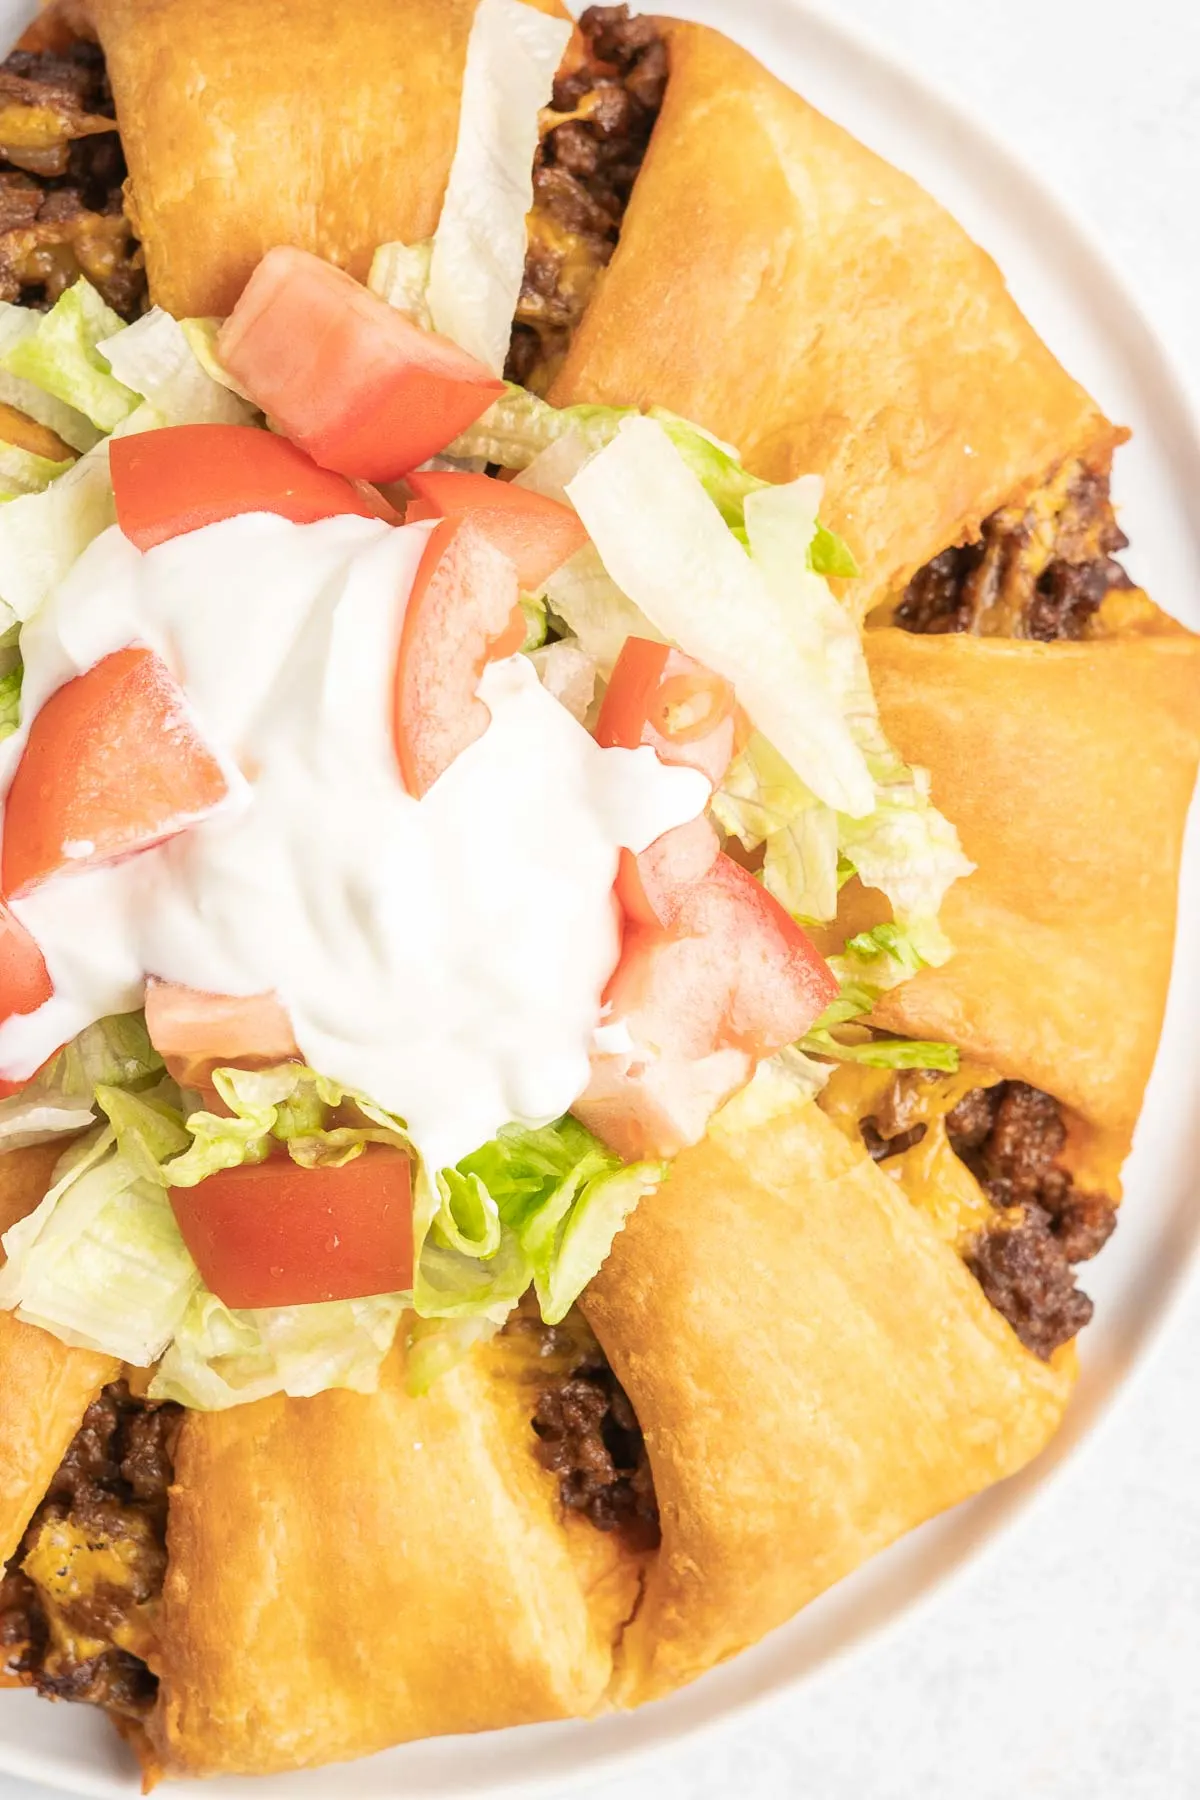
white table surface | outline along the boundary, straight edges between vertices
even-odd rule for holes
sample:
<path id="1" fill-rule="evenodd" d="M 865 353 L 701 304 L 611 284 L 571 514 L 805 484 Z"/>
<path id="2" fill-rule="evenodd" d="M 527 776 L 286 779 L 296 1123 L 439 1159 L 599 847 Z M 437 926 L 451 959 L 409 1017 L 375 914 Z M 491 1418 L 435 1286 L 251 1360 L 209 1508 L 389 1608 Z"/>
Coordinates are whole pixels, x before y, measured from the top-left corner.
<path id="1" fill-rule="evenodd" d="M 586 1791 L 586 1800 L 1050 1800 L 1195 1800 L 1200 1790 L 1200 1282 L 1194 1279 L 1164 1338 L 1107 1420 L 1039 1501 L 954 1584 L 882 1639 L 732 1728 Z M 1001 133 L 1105 237 L 1200 400 L 1200 0 L 838 0 L 838 9 L 902 52 Z M 34 1800 L 46 1790 L 0 1777 L 0 1800 Z"/>

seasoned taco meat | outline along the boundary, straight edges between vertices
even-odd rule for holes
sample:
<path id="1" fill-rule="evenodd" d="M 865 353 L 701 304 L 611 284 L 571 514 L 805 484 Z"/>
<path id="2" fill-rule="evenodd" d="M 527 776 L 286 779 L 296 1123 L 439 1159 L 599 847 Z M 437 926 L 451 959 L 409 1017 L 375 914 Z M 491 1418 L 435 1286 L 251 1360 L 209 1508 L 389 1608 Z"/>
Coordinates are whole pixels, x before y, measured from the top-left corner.
<path id="1" fill-rule="evenodd" d="M 913 576 L 895 612 L 895 624 L 915 633 L 964 632 L 1047 641 L 1081 638 L 1110 590 L 1131 588 L 1129 577 L 1113 555 L 1129 543 L 1116 522 L 1110 496 L 1109 472 L 1075 463 L 1022 506 L 1002 508 L 984 521 L 979 541 L 945 550 Z"/>
<path id="2" fill-rule="evenodd" d="M 49 307 L 81 273 L 87 277 L 114 309 L 127 319 L 135 318 L 145 303 L 145 279 L 141 252 L 123 208 L 123 184 L 126 173 L 103 56 L 98 45 L 80 41 L 59 52 L 16 50 L 0 66 L 0 298 L 36 307 Z"/>
<path id="3" fill-rule="evenodd" d="M 124 1380 L 108 1386 L 90 1407 L 0 1584 L 0 1631 L 5 1673 L 24 1679 L 48 1697 L 85 1701 L 127 1718 L 142 1720 L 154 1705 L 157 1683 L 146 1662 L 154 1647 L 154 1615 L 166 1565 L 165 1535 L 173 1446 L 182 1409 L 171 1403 L 156 1405 L 134 1397 Z"/>
<path id="4" fill-rule="evenodd" d="M 578 21 L 586 49 L 582 62 L 555 81 L 551 108 L 544 110 L 534 168 L 534 203 L 529 219 L 527 256 L 506 369 L 507 377 L 543 394 L 549 386 L 601 272 L 611 257 L 628 200 L 661 105 L 667 74 L 666 48 L 653 19 L 630 17 L 627 5 L 589 7 Z"/>

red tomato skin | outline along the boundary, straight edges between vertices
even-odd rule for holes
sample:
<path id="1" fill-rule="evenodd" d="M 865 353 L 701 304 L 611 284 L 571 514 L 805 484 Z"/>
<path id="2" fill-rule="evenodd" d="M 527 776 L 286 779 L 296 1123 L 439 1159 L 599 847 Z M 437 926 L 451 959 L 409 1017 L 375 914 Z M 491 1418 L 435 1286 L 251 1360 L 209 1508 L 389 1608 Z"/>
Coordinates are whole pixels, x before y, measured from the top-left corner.
<path id="1" fill-rule="evenodd" d="M 32 1013 L 53 996 L 53 987 L 43 956 L 35 940 L 7 906 L 0 899 L 0 1023 L 13 1016 Z M 18 1091 L 25 1083 L 3 1084 L 9 1093 Z"/>
<path id="2" fill-rule="evenodd" d="M 633 1051 L 594 1055 L 589 1087 L 573 1109 L 581 1121 L 624 1157 L 672 1155 L 701 1137 L 712 1112 L 749 1080 L 757 1063 L 801 1037 L 838 992 L 836 982 L 811 941 L 760 883 L 723 853 L 717 855 L 706 875 L 680 887 L 658 910 L 659 922 L 627 921 L 619 962 L 604 996 L 606 1023 L 624 1023 Z"/>
<path id="3" fill-rule="evenodd" d="M 706 815 L 702 815 L 664 834 L 638 855 L 623 849 L 620 855 L 615 891 L 624 916 L 632 924 L 667 929 L 677 920 L 686 890 L 709 873 L 719 852 L 719 837 Z"/>
<path id="4" fill-rule="evenodd" d="M 5 896 L 19 896 L 54 874 L 93 866 L 147 849 L 186 828 L 221 802 L 228 792 L 225 775 L 184 711 L 181 692 L 160 658 L 145 648 L 133 647 L 111 654 L 55 691 L 37 714 L 5 800 L 0 882 Z M 92 844 L 88 854 L 70 856 L 68 845 Z"/>
<path id="5" fill-rule="evenodd" d="M 213 1070 L 229 1065 L 253 1070 L 300 1058 L 287 1012 L 273 993 L 239 996 L 219 995 L 151 978 L 146 985 L 145 1012 L 148 1035 L 173 1079 L 184 1087 L 210 1092 Z"/>
<path id="6" fill-rule="evenodd" d="M 342 271 L 306 251 L 280 245 L 265 254 L 219 334 L 218 351 L 222 364 L 282 431 L 325 468 L 373 482 L 395 481 L 447 446 L 503 392 L 504 384 L 448 338 L 422 329 Z"/>
<path id="7" fill-rule="evenodd" d="M 410 1161 L 404 1151 L 384 1145 L 368 1145 L 360 1155 L 340 1167 L 304 1169 L 280 1152 L 259 1165 L 244 1165 L 215 1173 L 193 1188 L 170 1188 L 170 1199 L 182 1236 L 208 1288 L 234 1309 L 306 1304 L 400 1291 L 411 1286 L 413 1254 Z"/>
<path id="8" fill-rule="evenodd" d="M 244 513 L 267 512 L 304 524 L 337 515 L 379 516 L 378 509 L 342 477 L 318 466 L 292 443 L 270 432 L 250 426 L 202 424 L 169 427 L 110 440 L 109 456 L 118 526 L 139 550 L 146 551 L 170 539 Z"/>
<path id="9" fill-rule="evenodd" d="M 445 519 L 434 526 L 419 565 L 405 611 L 395 672 L 394 741 L 402 778 L 409 793 L 420 798 L 461 752 L 482 735 L 489 721 L 488 709 L 475 692 L 485 663 L 516 653 L 524 639 L 525 627 L 513 566 L 468 519 Z"/>
<path id="10" fill-rule="evenodd" d="M 539 593 L 548 577 L 587 542 L 586 530 L 573 510 L 557 501 L 482 473 L 443 471 L 413 471 L 406 480 L 415 497 L 406 511 L 406 522 L 432 518 L 469 517 L 501 552 L 513 561 L 522 593 Z"/>
<path id="11" fill-rule="evenodd" d="M 669 645 L 629 637 L 623 647 L 610 679 L 595 729 L 596 740 L 604 747 L 650 745 L 662 761 L 697 768 L 717 787 L 734 755 L 737 729 L 737 710 L 732 686 L 697 661 Z M 671 729 L 671 716 L 686 707 L 690 711 L 699 708 L 699 717 Z"/>

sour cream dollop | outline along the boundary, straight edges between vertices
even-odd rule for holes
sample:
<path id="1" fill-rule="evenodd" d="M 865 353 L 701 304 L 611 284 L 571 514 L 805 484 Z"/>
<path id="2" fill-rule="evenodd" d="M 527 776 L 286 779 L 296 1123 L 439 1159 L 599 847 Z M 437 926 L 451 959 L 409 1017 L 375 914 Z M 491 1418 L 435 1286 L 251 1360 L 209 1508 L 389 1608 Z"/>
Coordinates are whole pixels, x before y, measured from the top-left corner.
<path id="1" fill-rule="evenodd" d="M 56 994 L 40 1010 L 0 1026 L 0 1070 L 19 1078 L 95 1018 L 141 1006 L 147 974 L 218 994 L 276 993 L 289 1013 L 298 1045 L 310 1065 L 404 1117 L 431 1166 L 451 1165 L 512 1119 L 539 1124 L 567 1110 L 585 1086 L 602 991 L 619 951 L 612 890 L 620 846 L 638 850 L 703 808 L 709 785 L 697 772 L 661 765 L 651 750 L 601 749 L 518 655 L 486 668 L 479 690 L 492 724 L 418 802 L 402 788 L 391 737 L 392 676 L 403 611 L 429 530 L 343 516 L 302 527 L 268 515 L 243 515 L 140 554 L 114 526 L 93 543 L 23 634 L 22 730 L 0 750 L 0 778 L 6 791 L 33 718 L 54 689 L 110 652 L 138 643 L 157 651 L 180 683 L 201 730 L 230 773 L 230 797 L 215 814 L 160 846 L 111 867 L 64 872 L 12 906 L 44 952 Z"/>

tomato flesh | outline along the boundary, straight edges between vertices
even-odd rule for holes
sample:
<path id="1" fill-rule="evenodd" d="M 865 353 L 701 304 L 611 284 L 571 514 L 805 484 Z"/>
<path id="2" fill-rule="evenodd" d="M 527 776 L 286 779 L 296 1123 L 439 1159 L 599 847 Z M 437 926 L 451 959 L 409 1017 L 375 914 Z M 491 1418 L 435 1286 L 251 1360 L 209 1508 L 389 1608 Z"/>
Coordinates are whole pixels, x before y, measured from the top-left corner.
<path id="1" fill-rule="evenodd" d="M 219 334 L 218 351 L 222 364 L 286 435 L 326 468 L 373 482 L 396 480 L 444 448 L 503 392 L 503 383 L 449 339 L 424 330 L 336 267 L 305 251 L 281 245 L 265 254 Z"/>
<path id="2" fill-rule="evenodd" d="M 185 711 L 182 693 L 161 659 L 147 649 L 135 647 L 112 653 L 53 693 L 36 715 L 5 802 L 0 879 L 5 895 L 18 896 L 56 873 L 90 867 L 147 849 L 186 828 L 217 806 L 228 794 L 225 775 Z"/>
<path id="3" fill-rule="evenodd" d="M 384 1145 L 368 1145 L 358 1156 L 340 1167 L 303 1168 L 281 1152 L 260 1163 L 216 1172 L 194 1187 L 169 1189 L 171 1203 L 185 1243 L 208 1288 L 229 1307 L 240 1309 L 295 1305 L 364 1297 L 407 1289 L 411 1285 L 413 1254 L 410 1160 L 403 1150 Z"/>
<path id="4" fill-rule="evenodd" d="M 732 685 L 674 647 L 639 638 L 628 638 L 612 672 L 594 734 L 601 746 L 633 748 L 650 744 L 662 761 L 697 768 L 717 787 L 735 753 L 737 731 L 737 709 Z"/>
<path id="5" fill-rule="evenodd" d="M 415 471 L 406 479 L 415 497 L 406 510 L 406 522 L 435 518 L 468 517 L 498 549 L 513 561 L 522 593 L 537 594 L 549 576 L 587 542 L 587 533 L 572 508 L 518 486 L 480 473 L 444 471 Z"/>
<path id="6" fill-rule="evenodd" d="M 266 430 L 239 425 L 202 424 L 169 427 L 110 440 L 109 457 L 118 526 L 139 550 L 146 551 L 167 540 L 245 513 L 266 512 L 303 524 L 342 514 L 376 517 L 379 511 L 343 477 L 319 467 L 295 445 Z"/>
<path id="7" fill-rule="evenodd" d="M 719 852 L 719 840 L 715 828 L 704 814 L 665 833 L 638 855 L 621 850 L 615 892 L 624 916 L 633 925 L 668 928 L 676 922 L 687 890 L 710 872 Z"/>
<path id="8" fill-rule="evenodd" d="M 446 519 L 435 525 L 421 560 L 406 607 L 396 665 L 393 728 L 397 758 L 405 786 L 415 797 L 421 797 L 459 754 L 484 733 L 491 715 L 475 693 L 485 663 L 516 653 L 524 639 L 525 625 L 513 566 L 468 519 Z"/>
<path id="9" fill-rule="evenodd" d="M 208 1090 L 214 1069 L 228 1064 L 247 1069 L 267 1067 L 300 1057 L 287 1012 L 272 992 L 242 997 L 215 994 L 152 978 L 145 989 L 145 1012 L 148 1035 L 173 1079 L 184 1088 Z"/>
<path id="10" fill-rule="evenodd" d="M 837 994 L 836 982 L 811 941 L 760 883 L 723 853 L 717 855 L 706 873 L 655 897 L 654 920 L 635 915 L 627 921 L 620 959 L 605 995 L 607 1023 L 625 1025 L 633 1049 L 595 1054 L 588 1089 L 573 1109 L 584 1124 L 625 1157 L 670 1156 L 702 1136 L 712 1112 L 749 1080 L 756 1064 L 801 1036 Z"/>
<path id="11" fill-rule="evenodd" d="M 32 1013 L 53 996 L 53 988 L 43 955 L 33 937 L 4 903 L 0 900 L 0 1023 L 13 1016 Z M 18 1083 L 8 1091 L 15 1091 L 25 1083 Z"/>

